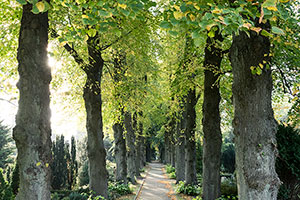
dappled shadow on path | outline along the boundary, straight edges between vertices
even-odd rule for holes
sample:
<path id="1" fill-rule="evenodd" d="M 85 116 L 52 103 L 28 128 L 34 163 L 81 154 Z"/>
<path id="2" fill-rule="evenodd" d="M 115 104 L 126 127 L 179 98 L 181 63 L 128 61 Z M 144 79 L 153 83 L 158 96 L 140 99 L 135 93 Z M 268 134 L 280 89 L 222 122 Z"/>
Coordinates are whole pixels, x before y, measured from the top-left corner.
<path id="1" fill-rule="evenodd" d="M 140 200 L 176 200 L 176 198 L 173 191 L 172 192 L 171 181 L 173 181 L 165 177 L 162 169 L 163 167 L 162 163 L 154 162 L 149 164 L 150 165 L 150 169 L 148 174 L 146 177 L 145 182 L 141 190 L 141 192 L 137 199 Z"/>

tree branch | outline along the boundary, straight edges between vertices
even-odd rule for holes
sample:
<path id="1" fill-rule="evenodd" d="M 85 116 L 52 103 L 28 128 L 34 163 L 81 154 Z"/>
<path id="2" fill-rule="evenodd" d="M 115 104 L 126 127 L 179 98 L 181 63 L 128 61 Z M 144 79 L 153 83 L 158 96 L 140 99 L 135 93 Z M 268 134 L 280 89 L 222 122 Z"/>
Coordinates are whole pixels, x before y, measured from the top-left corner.
<path id="1" fill-rule="evenodd" d="M 5 101 L 16 107 L 17 107 L 17 105 L 8 100 L 1 98 L 0 99 L 1 101 Z"/>
<path id="2" fill-rule="evenodd" d="M 75 62 L 79 64 L 84 71 L 85 66 L 86 64 L 83 59 L 79 56 L 78 52 L 67 43 L 63 46 L 67 51 L 67 53 L 68 51 L 73 58 L 74 58 Z M 53 29 L 51 29 L 51 37 L 54 38 L 58 38 L 59 36 L 57 32 Z"/>
<path id="3" fill-rule="evenodd" d="M 292 95 L 292 93 L 289 83 L 288 85 L 288 81 L 287 81 L 285 76 L 283 72 L 280 68 L 280 67 L 277 66 L 279 65 L 275 65 L 279 72 L 282 78 L 283 86 L 285 94 L 286 93 L 288 93 Z M 289 91 L 286 91 L 287 90 Z"/>
<path id="4" fill-rule="evenodd" d="M 121 40 L 123 38 L 130 34 L 133 30 L 130 30 L 129 32 L 124 35 L 123 35 L 119 37 L 115 40 L 109 44 L 107 45 L 102 46 L 100 49 L 100 51 L 106 50 L 106 49 L 110 47 L 114 44 Z"/>

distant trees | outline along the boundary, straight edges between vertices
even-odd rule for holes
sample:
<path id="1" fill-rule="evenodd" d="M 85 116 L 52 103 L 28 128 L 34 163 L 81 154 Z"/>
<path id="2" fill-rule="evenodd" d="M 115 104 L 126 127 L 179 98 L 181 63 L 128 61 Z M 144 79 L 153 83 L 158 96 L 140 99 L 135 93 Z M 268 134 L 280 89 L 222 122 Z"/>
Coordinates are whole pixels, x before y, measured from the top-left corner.
<path id="1" fill-rule="evenodd" d="M 11 156 L 12 153 L 14 148 L 12 143 L 13 139 L 12 138 L 11 133 L 8 128 L 9 127 L 4 126 L 0 120 L 0 159 L 0 168 L 6 168 L 8 164 L 13 162 L 13 160 Z"/>
<path id="2" fill-rule="evenodd" d="M 59 189 L 72 189 L 72 187 L 76 183 L 76 179 L 78 172 L 78 164 L 76 160 L 76 142 L 74 136 L 72 136 L 71 141 L 71 153 L 69 143 L 65 142 L 64 136 L 62 135 L 56 137 L 56 141 L 53 141 L 52 148 L 52 156 L 53 160 L 51 166 L 52 172 L 52 176 L 51 183 L 52 189 L 58 190 Z"/>

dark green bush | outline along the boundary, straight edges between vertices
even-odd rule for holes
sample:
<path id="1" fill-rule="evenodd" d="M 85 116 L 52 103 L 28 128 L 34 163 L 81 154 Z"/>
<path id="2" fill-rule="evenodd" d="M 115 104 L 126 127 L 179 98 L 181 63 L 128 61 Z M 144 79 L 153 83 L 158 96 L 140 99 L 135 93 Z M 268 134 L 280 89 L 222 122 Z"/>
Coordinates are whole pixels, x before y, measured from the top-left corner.
<path id="1" fill-rule="evenodd" d="M 177 184 L 176 191 L 178 193 L 180 193 L 192 196 L 196 196 L 200 194 L 201 192 L 201 188 L 197 185 L 186 185 L 185 182 L 181 181 Z"/>
<path id="2" fill-rule="evenodd" d="M 132 191 L 129 186 L 128 184 L 121 183 L 115 182 L 111 182 L 110 184 L 109 182 L 108 189 L 109 195 L 109 199 L 115 199 L 119 197 L 127 194 L 131 194 L 132 192 Z"/>
<path id="3" fill-rule="evenodd" d="M 221 194 L 225 196 L 236 196 L 238 192 L 237 190 L 237 186 L 235 182 L 233 181 L 225 181 L 221 183 Z"/>
<path id="4" fill-rule="evenodd" d="M 300 136 L 299 131 L 290 126 L 279 125 L 278 130 L 276 136 L 279 155 L 276 161 L 276 171 L 280 179 L 283 183 L 280 188 L 278 196 L 278 200 L 298 200 L 300 195 Z"/>
<path id="5" fill-rule="evenodd" d="M 14 196 L 10 186 L 9 187 L 9 183 L 4 179 L 3 172 L 3 171 L 0 167 L 0 200 L 13 200 L 14 198 Z"/>

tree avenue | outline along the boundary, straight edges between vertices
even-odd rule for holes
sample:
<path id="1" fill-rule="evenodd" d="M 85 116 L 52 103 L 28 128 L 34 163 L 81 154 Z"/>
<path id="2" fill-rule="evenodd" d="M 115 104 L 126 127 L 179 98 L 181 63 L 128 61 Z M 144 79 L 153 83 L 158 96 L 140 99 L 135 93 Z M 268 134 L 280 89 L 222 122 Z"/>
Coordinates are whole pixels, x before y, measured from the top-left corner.
<path id="1" fill-rule="evenodd" d="M 296 199 L 300 195 L 295 185 L 300 184 L 296 159 L 290 164 L 280 164 L 292 159 L 278 156 L 277 145 L 281 155 L 287 155 L 282 144 L 278 145 L 276 139 L 277 127 L 280 123 L 299 128 L 299 94 L 300 88 L 299 63 L 299 0 L 293 0 L 175 0 L 165 1 L 155 0 L 18 0 L 14 2 L 6 0 L 0 7 L 1 32 L 8 32 L 8 38 L 0 38 L 1 56 L 0 61 L 1 93 L 0 108 L 4 101 L 14 105 L 15 93 L 12 84 L 18 79 L 19 98 L 15 123 L 12 133 L 15 144 L 12 143 L 9 135 L 10 127 L 0 124 L 3 134 L 0 147 L 1 180 L 0 193 L 11 199 L 51 199 L 70 198 L 95 199 L 99 198 L 114 199 L 131 192 L 130 185 L 139 183 L 147 162 L 158 160 L 166 165 L 166 172 L 176 180 L 176 192 L 188 194 L 204 200 L 227 199 L 255 200 Z M 52 105 L 59 105 L 67 116 L 80 116 L 76 135 L 71 137 L 69 143 L 67 136 L 50 123 L 50 100 Z M 282 131 L 298 132 L 283 126 Z M 286 167 L 289 174 L 280 179 Z M 17 155 L 14 161 L 14 144 L 17 148 Z M 51 133 L 56 136 L 56 140 L 51 142 Z M 81 138 L 81 132 L 87 133 L 85 138 Z M 20 28 L 12 27 L 17 21 Z M 57 117 L 54 108 L 51 116 Z M 13 47 L 18 39 L 18 48 Z M 8 56 L 17 53 L 17 58 Z M 18 69 L 12 68 L 17 63 Z"/>

